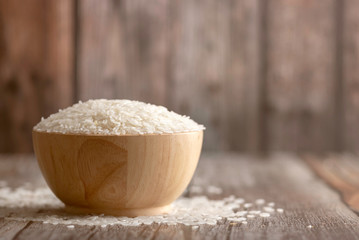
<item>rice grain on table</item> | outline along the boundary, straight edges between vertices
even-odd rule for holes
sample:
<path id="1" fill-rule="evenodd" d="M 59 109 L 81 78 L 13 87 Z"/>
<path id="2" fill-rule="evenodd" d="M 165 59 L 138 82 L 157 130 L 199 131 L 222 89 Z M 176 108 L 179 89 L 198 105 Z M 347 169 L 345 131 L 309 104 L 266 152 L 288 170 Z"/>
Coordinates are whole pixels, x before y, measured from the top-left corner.
<path id="1" fill-rule="evenodd" d="M 64 224 L 68 229 L 73 229 L 77 226 L 98 226 L 103 228 L 116 225 L 127 226 L 149 225 L 153 224 L 174 225 L 182 224 L 196 229 L 203 225 L 214 225 L 226 222 L 230 224 L 236 223 L 241 224 L 246 224 L 260 217 L 267 218 L 271 216 L 268 212 L 263 212 L 259 209 L 248 211 L 239 203 L 242 198 L 231 196 L 227 198 L 219 200 L 213 200 L 209 199 L 205 196 L 198 196 L 189 198 L 181 197 L 172 204 L 172 210 L 167 214 L 152 216 L 141 216 L 133 218 L 101 215 L 78 215 L 68 214 L 63 211 L 64 206 L 53 194 L 49 188 L 39 188 L 31 189 L 31 186 L 23 186 L 14 189 L 9 187 L 0 187 L 0 218 L 18 221 L 35 221 L 53 225 Z"/>
<path id="2" fill-rule="evenodd" d="M 43 119 L 33 128 L 37 131 L 44 132 L 68 134 L 109 135 L 132 135 L 155 134 L 166 134 L 187 132 L 205 130 L 204 126 L 196 123 L 187 116 L 180 115 L 163 107 L 137 101 L 125 100 L 114 100 L 99 99 L 95 100 L 90 100 L 86 102 L 80 102 L 74 105 L 49 116 L 50 117 Z"/>
<path id="3" fill-rule="evenodd" d="M 282 213 L 285 211 L 281 208 L 277 208 L 277 212 Z"/>

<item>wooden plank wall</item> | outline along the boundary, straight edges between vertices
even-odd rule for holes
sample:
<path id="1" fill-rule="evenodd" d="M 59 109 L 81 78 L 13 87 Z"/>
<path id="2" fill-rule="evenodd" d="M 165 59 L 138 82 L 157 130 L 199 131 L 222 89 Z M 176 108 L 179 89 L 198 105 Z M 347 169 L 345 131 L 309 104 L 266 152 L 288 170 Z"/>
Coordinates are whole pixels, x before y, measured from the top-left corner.
<path id="1" fill-rule="evenodd" d="M 73 66 L 73 9 L 71 0 L 23 0 L 0 0 L 0 152 L 32 152 L 31 131 L 32 127 L 40 120 L 41 116 L 47 116 L 60 108 L 67 106 L 73 102 L 73 77 L 74 73 Z"/>
<path id="2" fill-rule="evenodd" d="M 358 132 L 359 122 L 359 30 L 359 18 L 358 14 L 359 8 L 359 2 L 355 0 L 348 0 L 343 3 L 343 40 L 342 38 L 343 46 L 343 70 L 343 108 L 344 106 L 343 115 L 343 136 L 345 149 L 352 151 L 358 151 L 359 145 L 359 136 Z"/>
<path id="3" fill-rule="evenodd" d="M 205 134 L 205 150 L 233 150 L 253 152 L 279 150 L 300 152 L 305 151 L 357 151 L 359 147 L 359 136 L 356 132 L 359 119 L 359 80 L 358 76 L 359 52 L 359 16 L 357 12 L 359 5 L 356 0 L 270 0 L 266 1 L 258 0 L 155 0 L 151 1 L 135 0 L 103 0 L 47 1 L 43 0 L 13 1 L 0 0 L 0 152 L 31 152 L 31 128 L 40 118 L 79 100 L 94 98 L 129 98 L 164 105 L 172 110 L 190 116 L 207 127 Z"/>
<path id="4" fill-rule="evenodd" d="M 267 81 L 267 102 L 267 149 L 280 150 L 284 149 L 292 151 L 311 150 L 322 151 L 335 149 L 335 130 L 337 126 L 335 120 L 336 88 L 336 57 L 335 0 L 308 1 L 298 0 L 270 0 L 268 4 L 267 27 L 268 25 L 267 71 L 265 77 Z"/>

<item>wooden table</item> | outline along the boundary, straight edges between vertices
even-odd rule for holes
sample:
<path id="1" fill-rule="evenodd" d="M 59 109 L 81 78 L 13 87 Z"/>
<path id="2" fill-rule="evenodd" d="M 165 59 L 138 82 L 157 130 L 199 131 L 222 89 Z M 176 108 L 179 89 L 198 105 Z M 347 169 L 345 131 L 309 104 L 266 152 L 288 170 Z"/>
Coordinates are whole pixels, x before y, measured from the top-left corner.
<path id="1" fill-rule="evenodd" d="M 340 191 L 345 192 L 343 188 L 345 180 L 338 182 L 338 178 L 332 178 L 341 165 L 337 164 L 335 168 L 328 168 L 328 160 L 331 166 L 341 160 L 342 156 L 326 158 L 305 157 L 306 161 L 294 155 L 286 154 L 274 154 L 265 158 L 232 154 L 216 153 L 214 154 L 203 154 L 194 179 L 202 179 L 205 184 L 217 186 L 223 189 L 223 193 L 219 195 L 211 195 L 207 197 L 220 199 L 232 194 L 253 201 L 258 198 L 264 198 L 275 203 L 284 209 L 284 213 L 275 215 L 269 218 L 257 218 L 251 221 L 246 225 L 233 225 L 226 223 L 210 226 L 202 225 L 197 230 L 189 226 L 181 225 L 170 226 L 154 224 L 149 226 L 127 227 L 117 225 L 105 228 L 91 226 L 76 226 L 76 230 L 69 229 L 62 225 L 53 225 L 30 221 L 17 221 L 0 218 L 0 239 L 136 239 L 296 239 L 359 239 L 359 218 L 341 199 Z M 0 179 L 8 182 L 11 187 L 21 186 L 26 182 L 30 182 L 36 186 L 46 186 L 37 166 L 34 156 L 2 156 L 0 158 Z M 356 169 L 352 166 L 359 166 L 359 161 L 356 162 L 356 157 L 352 157 L 350 161 L 343 165 Z M 323 177 L 336 188 L 331 187 L 321 178 L 316 173 Z M 348 173 L 341 176 L 353 176 Z M 189 197 L 196 194 L 189 192 Z M 310 166 L 314 166 L 314 172 Z"/>

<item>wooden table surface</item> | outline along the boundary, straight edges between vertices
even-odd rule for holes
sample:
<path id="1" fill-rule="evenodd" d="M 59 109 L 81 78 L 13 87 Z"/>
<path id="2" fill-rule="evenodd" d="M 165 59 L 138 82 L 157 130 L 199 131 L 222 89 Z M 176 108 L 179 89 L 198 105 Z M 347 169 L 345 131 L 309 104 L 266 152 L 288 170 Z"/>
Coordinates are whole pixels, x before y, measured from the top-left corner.
<path id="1" fill-rule="evenodd" d="M 227 222 L 223 222 L 214 226 L 203 225 L 194 230 L 191 226 L 179 225 L 170 226 L 155 224 L 148 226 L 128 227 L 117 225 L 105 228 L 94 226 L 76 226 L 76 230 L 70 229 L 63 225 L 54 225 L 33 221 L 20 221 L 10 220 L 0 215 L 0 239 L 144 239 L 359 239 L 359 217 L 342 200 L 341 195 L 343 184 L 338 184 L 338 181 L 331 181 L 336 171 L 339 167 L 332 168 L 332 174 L 328 174 L 329 170 L 323 171 L 328 162 L 326 158 L 315 158 L 305 159 L 289 154 L 273 154 L 265 159 L 259 157 L 220 153 L 206 154 L 202 156 L 193 182 L 201 179 L 204 184 L 217 186 L 223 189 L 223 194 L 207 194 L 210 199 L 221 199 L 230 195 L 244 198 L 249 201 L 261 198 L 275 202 L 277 206 L 285 209 L 283 214 L 275 214 L 269 218 L 258 218 L 248 221 L 247 225 L 240 224 L 232 225 Z M 46 186 L 38 168 L 34 156 L 15 155 L 17 156 L 3 155 L 0 159 L 0 181 L 7 181 L 10 187 L 17 187 L 29 182 L 35 186 Z M 349 165 L 351 169 L 359 169 L 359 163 L 354 155 Z M 343 156 L 337 156 L 330 159 L 330 166 L 340 161 Z M 197 193 L 189 192 L 188 197 L 195 196 Z M 344 193 L 350 190 L 346 187 Z M 325 174 L 320 174 L 322 170 Z"/>

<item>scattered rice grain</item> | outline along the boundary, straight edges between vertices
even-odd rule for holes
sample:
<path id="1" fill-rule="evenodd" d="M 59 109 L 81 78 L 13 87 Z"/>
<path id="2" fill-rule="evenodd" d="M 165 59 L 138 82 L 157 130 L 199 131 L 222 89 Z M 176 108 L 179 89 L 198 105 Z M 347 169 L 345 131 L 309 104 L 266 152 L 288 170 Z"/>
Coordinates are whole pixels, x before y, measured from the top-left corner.
<path id="1" fill-rule="evenodd" d="M 270 214 L 268 213 L 260 213 L 259 216 L 262 217 L 270 217 Z"/>
<path id="2" fill-rule="evenodd" d="M 108 226 L 120 225 L 125 226 L 133 226 L 157 224 L 172 225 L 182 224 L 196 228 L 201 225 L 215 225 L 223 221 L 243 223 L 258 217 L 268 217 L 271 215 L 267 212 L 262 212 L 254 207 L 252 211 L 247 211 L 246 208 L 238 203 L 244 201 L 244 199 L 233 196 L 220 200 L 211 200 L 204 196 L 199 196 L 188 198 L 183 197 L 176 200 L 172 205 L 172 211 L 167 214 L 156 216 L 144 216 L 132 218 L 124 217 L 118 217 L 103 215 L 70 215 L 63 211 L 65 205 L 59 201 L 48 188 L 29 189 L 25 187 L 21 187 L 14 189 L 7 187 L 0 187 L 0 218 L 19 221 L 36 221 L 54 225 L 62 224 L 69 228 L 75 228 L 75 225 L 86 226 L 98 226 L 104 228 Z M 252 203 L 246 203 L 248 207 Z"/>
<path id="3" fill-rule="evenodd" d="M 263 199 L 257 199 L 255 202 L 255 204 L 259 205 L 263 205 L 265 202 L 265 200 Z"/>
<path id="4" fill-rule="evenodd" d="M 223 192 L 221 188 L 214 186 L 211 185 L 207 187 L 207 192 L 211 194 L 221 194 Z"/>
<path id="5" fill-rule="evenodd" d="M 249 208 L 253 206 L 253 204 L 251 203 L 245 203 L 244 206 L 244 208 Z"/>
<path id="6" fill-rule="evenodd" d="M 267 212 L 273 212 L 276 210 L 274 208 L 270 207 L 263 207 L 263 210 Z"/>

